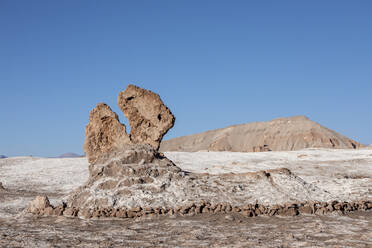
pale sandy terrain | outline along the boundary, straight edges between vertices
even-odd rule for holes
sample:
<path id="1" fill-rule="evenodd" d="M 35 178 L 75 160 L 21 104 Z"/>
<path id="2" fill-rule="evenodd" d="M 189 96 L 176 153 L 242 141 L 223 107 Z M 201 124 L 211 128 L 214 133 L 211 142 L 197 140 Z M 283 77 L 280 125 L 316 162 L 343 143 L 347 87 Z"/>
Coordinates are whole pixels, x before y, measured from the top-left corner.
<path id="1" fill-rule="evenodd" d="M 350 214 L 346 216 L 300 216 L 287 218 L 279 217 L 258 217 L 248 219 L 233 215 L 216 215 L 173 219 L 163 218 L 152 220 L 84 220 L 49 217 L 37 218 L 24 216 L 21 212 L 36 195 L 47 194 L 54 204 L 59 203 L 68 193 L 84 183 L 88 177 L 88 163 L 86 158 L 40 158 L 19 157 L 0 160 L 0 181 L 7 190 L 0 193 L 0 247 L 7 247 L 95 247 L 119 247 L 123 245 L 131 247 L 156 246 L 170 246 L 191 247 L 201 246 L 228 247 L 247 246 L 270 247 L 322 247 L 326 246 L 337 247 L 372 247 L 372 216 L 370 212 Z M 213 174 L 232 172 L 236 174 L 285 167 L 291 170 L 298 178 L 296 182 L 303 182 L 307 185 L 313 185 L 321 192 L 327 192 L 323 195 L 315 195 L 310 197 L 344 200 L 365 199 L 372 199 L 372 149 L 351 150 L 307 149 L 302 151 L 250 153 L 218 152 L 167 152 L 166 156 L 183 169 L 192 172 L 206 172 Z M 261 190 L 257 188 L 250 195 L 259 199 L 264 194 L 272 201 L 279 201 L 284 199 L 268 195 L 263 186 Z M 292 188 L 278 180 L 280 189 L 286 195 L 293 191 L 300 194 L 303 187 Z"/>

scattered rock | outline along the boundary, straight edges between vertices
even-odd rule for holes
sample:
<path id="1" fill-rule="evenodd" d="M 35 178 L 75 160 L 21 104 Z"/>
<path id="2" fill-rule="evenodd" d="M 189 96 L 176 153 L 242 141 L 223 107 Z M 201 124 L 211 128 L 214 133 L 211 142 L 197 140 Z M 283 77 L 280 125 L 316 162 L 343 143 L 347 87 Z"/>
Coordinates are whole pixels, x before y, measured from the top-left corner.
<path id="1" fill-rule="evenodd" d="M 191 216 L 209 213 L 223 213 L 228 214 L 224 217 L 228 220 L 233 221 L 237 219 L 229 213 L 228 207 L 230 205 L 225 203 L 213 204 L 206 202 L 200 203 L 195 205 L 194 203 L 186 205 L 182 205 L 172 208 L 156 207 L 158 208 L 148 207 L 143 208 L 139 207 L 126 208 L 96 207 L 93 209 L 79 209 L 62 205 L 55 208 L 48 204 L 47 199 L 35 199 L 32 207 L 28 211 L 38 215 L 62 215 L 68 217 L 73 217 L 78 216 L 82 218 L 108 218 L 112 217 L 123 218 L 155 218 L 159 216 Z M 267 206 L 260 204 L 249 204 L 242 206 L 231 206 L 235 214 L 240 214 L 245 217 L 252 217 L 264 215 L 273 216 L 295 216 L 301 214 L 312 214 L 323 215 L 335 213 L 342 214 L 354 211 L 367 211 L 372 209 L 372 201 L 366 200 L 361 200 L 353 202 L 319 202 L 289 203 L 282 205 L 277 205 Z M 330 208 L 331 205 L 336 207 Z"/>
<path id="2" fill-rule="evenodd" d="M 231 215 L 226 215 L 225 218 L 226 219 L 230 221 L 234 221 L 236 219 Z"/>

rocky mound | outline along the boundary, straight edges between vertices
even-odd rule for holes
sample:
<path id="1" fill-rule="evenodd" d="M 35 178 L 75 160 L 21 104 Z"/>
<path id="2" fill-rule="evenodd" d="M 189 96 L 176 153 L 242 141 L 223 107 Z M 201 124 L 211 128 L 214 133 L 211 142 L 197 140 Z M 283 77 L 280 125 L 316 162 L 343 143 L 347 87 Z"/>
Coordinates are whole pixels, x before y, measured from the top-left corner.
<path id="1" fill-rule="evenodd" d="M 84 218 L 99 217 L 115 217 L 130 218 L 151 215 L 191 215 L 205 213 L 218 213 L 239 212 L 246 216 L 254 216 L 262 214 L 271 215 L 296 215 L 300 213 L 316 213 L 331 211 L 332 205 L 336 205 L 337 201 L 331 203 L 332 195 L 325 191 L 305 182 L 285 168 L 251 173 L 214 175 L 190 173 L 182 170 L 149 145 L 133 145 L 126 150 L 110 154 L 105 163 L 91 164 L 89 168 L 90 174 L 89 180 L 81 187 L 69 195 L 62 205 L 53 207 L 46 197 L 39 197 L 30 204 L 29 211 L 36 214 L 45 215 L 54 215 L 77 216 Z M 355 209 L 368 208 L 372 206 L 369 201 L 362 201 Z M 346 203 L 340 203 L 340 209 L 354 209 Z M 322 202 L 312 202 L 317 198 Z"/>
<path id="2" fill-rule="evenodd" d="M 253 203 L 256 199 L 264 203 L 277 202 L 284 203 L 290 201 L 304 201 L 315 198 L 330 199 L 330 195 L 314 186 L 306 183 L 286 169 L 264 171 L 253 173 L 216 175 L 188 173 L 182 170 L 161 154 L 150 147 L 145 145 L 136 145 L 125 151 L 114 155 L 102 164 L 95 164 L 90 166 L 90 176 L 88 182 L 69 197 L 67 201 L 67 207 L 79 209 L 110 208 L 160 207 L 171 208 L 188 205 L 193 203 L 198 204 L 206 201 L 214 204 L 226 202 L 233 205 L 240 206 L 246 203 Z M 256 192 L 261 192 L 259 196 Z"/>
<path id="3" fill-rule="evenodd" d="M 176 138 L 161 142 L 160 151 L 184 151 L 188 152 L 203 151 L 222 151 L 245 152 L 280 151 L 285 151 L 298 150 L 306 148 L 328 148 L 351 149 L 356 149 L 362 146 L 362 145 L 338 133 L 310 120 L 304 116 L 294 116 L 296 117 L 274 119 L 268 122 L 260 122 L 237 125 L 193 135 Z"/>

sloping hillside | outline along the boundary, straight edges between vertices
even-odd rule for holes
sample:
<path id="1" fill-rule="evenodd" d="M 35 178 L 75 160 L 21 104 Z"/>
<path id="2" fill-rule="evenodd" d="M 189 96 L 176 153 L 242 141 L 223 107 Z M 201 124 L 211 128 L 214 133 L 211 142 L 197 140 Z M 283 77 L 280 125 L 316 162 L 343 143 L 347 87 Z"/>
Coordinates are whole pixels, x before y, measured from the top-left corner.
<path id="1" fill-rule="evenodd" d="M 356 149 L 363 145 L 321 125 L 311 120 L 304 116 L 294 116 L 294 117 L 274 119 L 268 122 L 257 122 L 231 126 L 224 128 L 205 132 L 193 135 L 175 138 L 170 140 L 162 141 L 160 151 L 185 151 L 189 152 L 202 151 L 223 151 L 246 152 L 275 151 L 288 151 L 314 147 L 321 148 Z"/>

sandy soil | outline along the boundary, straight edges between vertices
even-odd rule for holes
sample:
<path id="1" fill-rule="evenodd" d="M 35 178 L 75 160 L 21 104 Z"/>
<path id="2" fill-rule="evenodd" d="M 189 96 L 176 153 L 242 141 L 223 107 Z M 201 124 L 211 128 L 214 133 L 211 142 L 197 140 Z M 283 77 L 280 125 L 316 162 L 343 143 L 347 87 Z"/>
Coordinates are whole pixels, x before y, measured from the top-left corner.
<path id="1" fill-rule="evenodd" d="M 148 246 L 211 247 L 348 247 L 372 247 L 372 212 L 358 212 L 343 216 L 334 215 L 330 216 L 266 217 L 245 218 L 237 215 L 203 215 L 190 217 L 126 220 L 92 220 L 70 219 L 63 217 L 45 217 L 41 218 L 26 216 L 21 213 L 31 199 L 40 194 L 47 194 L 54 203 L 58 203 L 69 192 L 84 183 L 88 176 L 88 163 L 85 158 L 57 159 L 19 157 L 0 160 L 0 179 L 7 191 L 0 191 L 0 247 L 144 247 Z M 346 200 L 372 198 L 372 150 L 309 150 L 289 152 L 249 153 L 211 152 L 184 153 L 174 152 L 165 154 L 183 169 L 196 172 L 208 172 L 214 174 L 230 172 L 238 173 L 286 167 L 306 181 L 326 190 L 336 198 Z"/>

